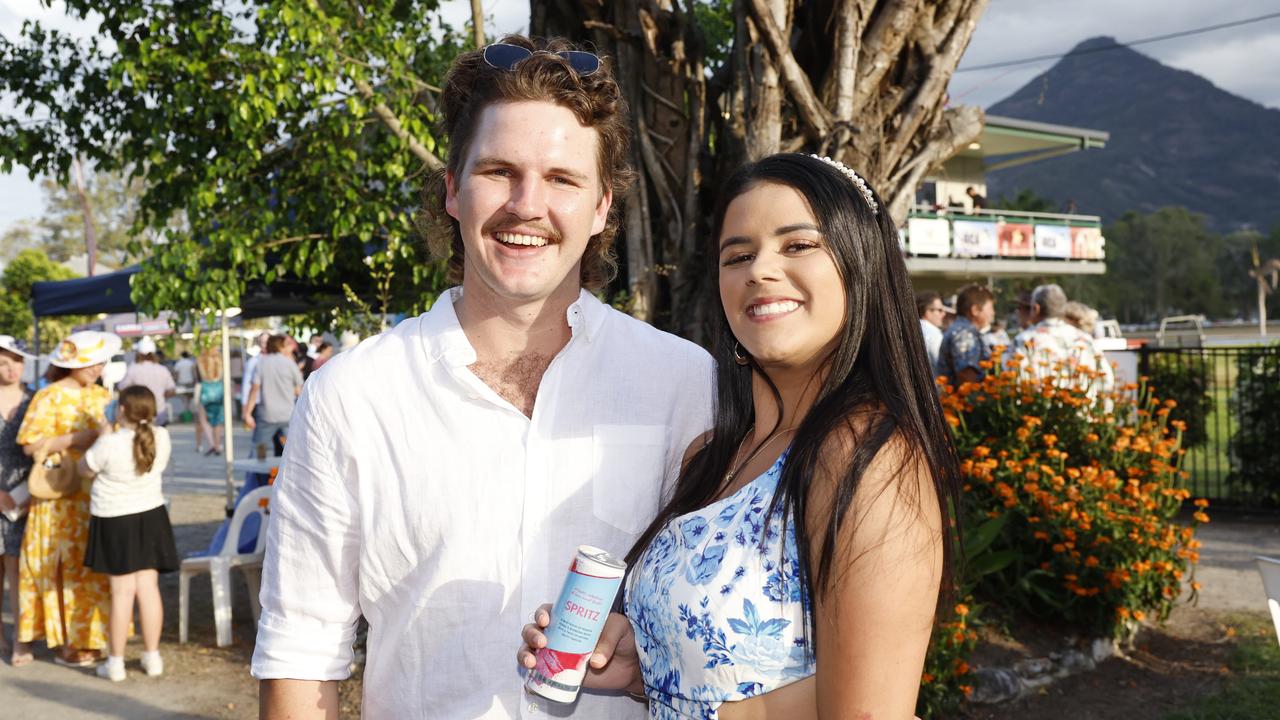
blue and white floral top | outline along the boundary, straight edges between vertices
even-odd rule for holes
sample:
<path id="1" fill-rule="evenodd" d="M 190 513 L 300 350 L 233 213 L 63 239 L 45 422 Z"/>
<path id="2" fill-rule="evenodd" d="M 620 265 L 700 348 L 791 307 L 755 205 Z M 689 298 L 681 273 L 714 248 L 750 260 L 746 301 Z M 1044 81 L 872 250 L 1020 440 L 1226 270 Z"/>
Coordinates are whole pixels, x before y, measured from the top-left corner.
<path id="1" fill-rule="evenodd" d="M 625 613 L 633 625 L 651 718 L 716 720 L 721 703 L 747 699 L 779 688 L 814 674 L 816 665 L 806 655 L 804 604 L 797 572 L 798 559 L 793 523 L 786 523 L 786 538 L 783 542 L 781 507 L 765 522 L 786 457 L 785 452 L 768 471 L 730 495 L 699 510 L 673 519 L 654 539 L 630 573 L 625 593 Z"/>

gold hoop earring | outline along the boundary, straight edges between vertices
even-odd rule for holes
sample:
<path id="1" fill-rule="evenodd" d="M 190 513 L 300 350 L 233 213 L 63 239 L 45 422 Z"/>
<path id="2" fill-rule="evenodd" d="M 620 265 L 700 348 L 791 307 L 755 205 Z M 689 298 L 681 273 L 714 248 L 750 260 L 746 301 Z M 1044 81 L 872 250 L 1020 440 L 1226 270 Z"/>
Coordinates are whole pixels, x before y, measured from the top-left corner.
<path id="1" fill-rule="evenodd" d="M 741 346 L 736 340 L 733 353 L 736 364 L 740 366 L 745 366 L 749 364 L 749 359 L 741 354 Z"/>

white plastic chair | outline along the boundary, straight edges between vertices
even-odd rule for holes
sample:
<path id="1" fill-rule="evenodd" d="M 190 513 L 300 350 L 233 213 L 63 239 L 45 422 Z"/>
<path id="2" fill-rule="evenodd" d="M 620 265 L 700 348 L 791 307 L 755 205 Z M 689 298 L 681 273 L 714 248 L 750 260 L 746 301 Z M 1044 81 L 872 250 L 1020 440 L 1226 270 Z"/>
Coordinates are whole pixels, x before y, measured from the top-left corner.
<path id="1" fill-rule="evenodd" d="M 181 563 L 179 580 L 180 594 L 179 640 L 182 644 L 188 642 L 188 599 L 190 578 L 194 575 L 206 572 L 210 573 L 217 646 L 222 647 L 231 644 L 231 600 L 230 569 L 239 567 L 244 575 L 248 590 L 255 623 L 260 613 L 258 593 L 262 562 L 265 552 L 267 517 L 264 500 L 270 500 L 272 487 L 268 485 L 257 488 L 243 496 L 234 511 L 221 549 L 217 554 L 184 559 Z M 244 555 L 238 552 L 241 530 L 248 517 L 255 514 L 260 516 L 258 535 L 252 552 Z"/>
<path id="2" fill-rule="evenodd" d="M 1264 589 L 1268 598 L 1268 604 L 1276 631 L 1278 643 L 1280 640 L 1280 559 L 1276 559 L 1262 556 L 1254 556 L 1263 580 Z"/>

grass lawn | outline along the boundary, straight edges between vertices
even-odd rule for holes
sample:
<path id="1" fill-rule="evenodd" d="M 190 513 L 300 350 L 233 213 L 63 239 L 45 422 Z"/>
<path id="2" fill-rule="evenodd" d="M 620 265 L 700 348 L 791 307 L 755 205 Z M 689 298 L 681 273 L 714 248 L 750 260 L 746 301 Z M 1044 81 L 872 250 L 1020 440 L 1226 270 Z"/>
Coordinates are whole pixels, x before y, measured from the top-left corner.
<path id="1" fill-rule="evenodd" d="M 1168 720 L 1231 720 L 1249 718 L 1273 718 L 1280 715 L 1280 648 L 1273 625 L 1255 615 L 1240 615 L 1227 621 L 1236 632 L 1238 641 L 1230 656 L 1229 665 L 1231 672 L 1222 688 L 1217 693 L 1201 698 L 1186 709 L 1168 716 Z"/>

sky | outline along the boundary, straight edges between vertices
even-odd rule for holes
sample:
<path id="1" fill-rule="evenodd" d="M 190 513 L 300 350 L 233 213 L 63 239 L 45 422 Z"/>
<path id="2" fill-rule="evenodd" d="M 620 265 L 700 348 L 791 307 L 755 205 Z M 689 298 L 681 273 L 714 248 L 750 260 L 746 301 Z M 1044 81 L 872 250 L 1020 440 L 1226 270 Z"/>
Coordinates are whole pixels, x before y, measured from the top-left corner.
<path id="1" fill-rule="evenodd" d="M 1067 52 L 1084 39 L 1104 35 L 1124 42 L 1220 24 L 1280 12 L 1280 0 L 1088 0 L 991 0 L 950 85 L 952 101 L 986 107 L 1008 96 L 1053 65 L 1052 60 L 1017 67 L 967 72 L 965 67 Z M 1280 16 L 1248 25 L 1137 46 L 1136 50 L 1167 65 L 1199 74 L 1224 90 L 1280 110 Z"/>
<path id="2" fill-rule="evenodd" d="M 1052 60 L 1010 68 L 967 72 L 966 67 L 1066 52 L 1085 39 L 1105 34 L 1124 42 L 1280 12 L 1280 0 L 1071 0 L 991 0 L 950 87 L 952 102 L 986 107 L 1009 95 L 1053 65 Z M 1135 49 L 1173 67 L 1199 73 L 1224 90 L 1280 110 L 1280 17 L 1248 25 L 1139 46 Z M 0 0 L 0 34 L 15 39 L 25 19 L 37 19 L 46 25 L 84 36 L 93 32 L 95 26 L 67 19 L 59 1 L 46 10 L 39 0 Z M 0 177 L 0 233 L 18 220 L 39 216 L 44 201 L 37 182 L 28 177 L 24 168 Z M 485 30 L 491 35 L 526 30 L 528 21 L 528 0 L 483 0 L 484 8 L 491 21 Z M 470 16 L 469 0 L 446 0 L 441 3 L 445 20 L 461 27 Z M 0 97 L 0 112 L 13 113 L 13 104 Z"/>

